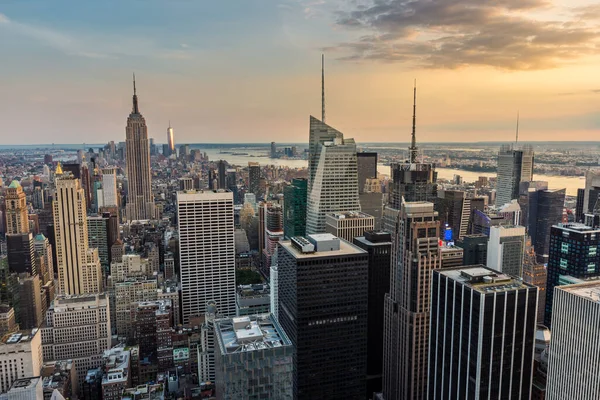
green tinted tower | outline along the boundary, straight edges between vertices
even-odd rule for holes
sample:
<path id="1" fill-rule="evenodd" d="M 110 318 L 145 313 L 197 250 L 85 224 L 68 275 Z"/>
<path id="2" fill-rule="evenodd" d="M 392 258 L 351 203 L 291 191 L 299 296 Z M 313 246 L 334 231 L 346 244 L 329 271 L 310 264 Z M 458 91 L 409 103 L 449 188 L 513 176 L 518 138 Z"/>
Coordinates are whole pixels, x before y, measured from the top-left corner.
<path id="1" fill-rule="evenodd" d="M 293 179 L 291 185 L 284 188 L 284 234 L 287 239 L 296 236 L 304 236 L 306 232 L 307 191 L 307 179 Z"/>

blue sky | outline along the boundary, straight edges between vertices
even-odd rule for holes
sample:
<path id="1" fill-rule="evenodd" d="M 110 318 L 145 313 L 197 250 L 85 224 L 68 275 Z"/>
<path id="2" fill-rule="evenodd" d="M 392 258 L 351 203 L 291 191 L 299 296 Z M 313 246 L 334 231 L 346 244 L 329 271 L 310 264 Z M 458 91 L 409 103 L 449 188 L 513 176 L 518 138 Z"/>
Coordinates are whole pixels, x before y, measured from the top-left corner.
<path id="1" fill-rule="evenodd" d="M 594 52 L 598 45 L 596 29 L 600 10 L 592 1 L 499 0 L 494 6 L 482 6 L 473 0 L 417 1 L 410 3 L 399 0 L 244 0 L 233 1 L 167 0 L 76 1 L 0 0 L 0 49 L 2 144 L 124 141 L 124 124 L 131 107 L 131 73 L 136 72 L 141 110 L 148 121 L 150 136 L 163 143 L 169 119 L 174 125 L 177 142 L 287 142 L 307 140 L 308 114 L 320 115 L 320 53 L 326 52 L 328 122 L 360 141 L 406 141 L 410 130 L 411 83 L 415 77 L 419 82 L 419 139 L 424 141 L 477 140 L 511 140 L 516 110 L 521 110 L 523 138 L 533 140 L 596 139 L 598 126 L 597 59 Z"/>

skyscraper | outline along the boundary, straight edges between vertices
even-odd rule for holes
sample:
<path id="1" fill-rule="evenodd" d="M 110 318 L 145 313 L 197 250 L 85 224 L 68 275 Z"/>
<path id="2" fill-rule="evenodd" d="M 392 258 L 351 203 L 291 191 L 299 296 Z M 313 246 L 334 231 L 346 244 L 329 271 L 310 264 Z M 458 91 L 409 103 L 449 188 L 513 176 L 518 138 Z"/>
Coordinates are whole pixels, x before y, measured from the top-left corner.
<path id="1" fill-rule="evenodd" d="M 110 258 L 109 251 L 111 244 L 109 241 L 108 233 L 109 229 L 109 218 L 102 216 L 92 216 L 87 217 L 88 231 L 88 242 L 90 247 L 98 250 L 98 256 L 104 272 L 103 276 L 108 276 L 110 272 Z"/>
<path id="2" fill-rule="evenodd" d="M 523 283 L 519 280 L 481 266 L 470 266 L 433 271 L 431 299 L 430 349 L 428 394 L 421 396 L 432 400 L 487 399 L 530 399 L 533 364 L 534 342 L 536 325 L 537 288 Z"/>
<path id="3" fill-rule="evenodd" d="M 429 326 L 431 271 L 441 267 L 438 242 L 440 225 L 432 202 L 403 202 L 401 206 L 392 236 L 392 255 L 389 292 L 385 298 L 383 350 L 383 396 L 384 400 L 401 399 L 422 399 L 426 398 Z"/>
<path id="4" fill-rule="evenodd" d="M 366 181 L 370 178 L 377 178 L 377 160 L 378 154 L 374 152 L 357 152 L 358 177 L 359 193 L 363 193 Z"/>
<path id="5" fill-rule="evenodd" d="M 169 120 L 169 126 L 167 130 L 167 143 L 169 151 L 169 154 L 165 154 L 167 157 L 173 154 L 175 154 L 175 150 L 174 133 L 173 129 L 171 125 Z"/>
<path id="6" fill-rule="evenodd" d="M 336 131 L 338 136 L 332 141 L 321 141 L 309 144 L 317 154 L 309 154 L 309 173 L 306 232 L 312 234 L 325 232 L 325 215 L 330 212 L 359 211 L 357 163 L 356 146 L 354 139 L 344 139 L 342 134 Z M 313 122 L 328 132 L 333 129 L 311 116 L 311 142 L 317 136 L 321 135 L 320 131 L 313 135 Z"/>
<path id="7" fill-rule="evenodd" d="M 188 323 L 191 317 L 205 314 L 207 301 L 213 300 L 218 303 L 220 312 L 225 316 L 234 316 L 236 311 L 235 300 L 236 295 L 233 196 L 230 191 L 220 190 L 216 191 L 197 191 L 177 192 L 177 199 L 182 307 L 183 323 Z"/>
<path id="8" fill-rule="evenodd" d="M 116 207 L 119 203 L 117 187 L 116 168 L 104 168 L 102 171 L 103 207 Z"/>
<path id="9" fill-rule="evenodd" d="M 496 206 L 500 207 L 514 199 L 518 199 L 520 183 L 533 180 L 534 158 L 533 149 L 529 146 L 525 146 L 520 150 L 515 149 L 511 146 L 504 144 L 498 154 L 497 179 L 497 185 Z"/>
<path id="10" fill-rule="evenodd" d="M 383 351 L 384 305 L 385 295 L 389 292 L 390 280 L 391 234 L 383 231 L 366 231 L 363 236 L 354 238 L 353 243 L 357 246 L 368 252 L 368 320 L 367 339 L 368 343 L 367 352 L 367 393 L 369 397 L 375 392 L 381 391 L 382 377 Z"/>
<path id="11" fill-rule="evenodd" d="M 249 192 L 254 194 L 254 195 L 258 196 L 259 192 L 260 178 L 260 167 L 259 163 L 255 162 L 248 162 L 248 174 L 249 180 L 248 184 Z"/>
<path id="12" fill-rule="evenodd" d="M 548 368 L 546 400 L 570 399 L 588 400 L 597 399 L 600 392 L 600 365 L 597 361 L 600 357 L 600 330 L 597 325 L 600 318 L 600 283 L 596 281 L 557 287 L 554 293 L 554 313 L 555 317 L 552 329 L 552 337 L 548 355 Z"/>
<path id="13" fill-rule="evenodd" d="M 137 220 L 155 219 L 156 215 L 154 200 L 152 192 L 150 165 L 150 154 L 147 127 L 145 120 L 139 110 L 134 75 L 134 82 L 133 109 L 127 120 L 126 135 L 126 147 L 127 155 L 126 159 L 127 169 L 127 181 L 128 185 L 126 215 L 128 221 Z"/>
<path id="14" fill-rule="evenodd" d="M 276 251 L 278 242 L 283 239 L 284 234 L 283 229 L 283 211 L 281 206 L 276 204 L 267 204 L 265 207 L 265 228 L 264 247 L 262 257 L 262 271 L 265 276 L 270 276 L 270 268 L 272 264 L 272 258 Z"/>
<path id="15" fill-rule="evenodd" d="M 374 230 L 374 217 L 370 215 L 360 212 L 337 212 L 326 214 L 326 219 L 325 232 L 350 242 L 353 242 L 353 239 L 357 237 L 363 236 L 365 232 Z"/>
<path id="16" fill-rule="evenodd" d="M 368 269 L 366 251 L 329 234 L 319 234 L 293 238 L 289 241 L 278 242 L 279 322 L 295 347 L 293 384 L 294 388 L 294 399 L 330 398 L 345 399 L 364 399 L 366 389 Z"/>
<path id="17" fill-rule="evenodd" d="M 75 179 L 70 173 L 57 175 L 55 179 L 56 189 L 56 199 L 53 203 L 53 215 L 56 247 L 59 290 L 61 294 L 70 295 L 98 293 L 102 290 L 102 278 L 101 267 L 97 249 L 89 248 L 85 195 L 84 191 L 80 186 L 79 180 Z"/>
<path id="18" fill-rule="evenodd" d="M 18 181 L 13 180 L 6 191 L 5 200 L 5 207 L 6 225 L 7 229 L 6 234 L 16 234 L 29 233 L 29 226 L 26 199 L 26 195 Z"/>
<path id="19" fill-rule="evenodd" d="M 218 189 L 227 189 L 226 178 L 226 168 L 227 166 L 225 161 L 223 160 L 219 160 L 217 164 L 218 164 Z"/>
<path id="20" fill-rule="evenodd" d="M 583 222 L 583 215 L 592 211 L 600 194 L 600 172 L 593 170 L 587 170 L 585 173 L 585 188 L 581 189 L 578 189 L 576 205 L 576 222 Z"/>
<path id="21" fill-rule="evenodd" d="M 495 226 L 490 228 L 490 234 L 487 249 L 487 267 L 515 277 L 522 277 L 523 269 L 523 260 L 525 248 L 525 228 L 521 226 Z"/>
<path id="22" fill-rule="evenodd" d="M 545 325 L 551 327 L 552 321 L 553 299 L 555 287 L 570 281 L 574 278 L 584 280 L 592 279 L 600 276 L 600 253 L 599 249 L 600 241 L 600 229 L 594 229 L 577 223 L 557 224 L 551 228 L 548 264 L 547 269 L 547 278 L 545 314 Z"/>
<path id="23" fill-rule="evenodd" d="M 304 236 L 306 233 L 306 218 L 307 196 L 307 179 L 302 178 L 300 179 L 293 179 L 291 185 L 284 187 L 284 234 L 287 239 L 296 236 Z"/>
<path id="24" fill-rule="evenodd" d="M 546 263 L 548 259 L 550 232 L 551 227 L 556 224 L 562 222 L 563 212 L 565 197 L 565 189 L 548 190 L 547 182 L 522 182 L 520 191 L 519 202 L 522 208 L 523 222 L 531 239 L 533 245 L 539 262 Z M 538 185 L 531 187 L 530 183 L 534 183 Z"/>

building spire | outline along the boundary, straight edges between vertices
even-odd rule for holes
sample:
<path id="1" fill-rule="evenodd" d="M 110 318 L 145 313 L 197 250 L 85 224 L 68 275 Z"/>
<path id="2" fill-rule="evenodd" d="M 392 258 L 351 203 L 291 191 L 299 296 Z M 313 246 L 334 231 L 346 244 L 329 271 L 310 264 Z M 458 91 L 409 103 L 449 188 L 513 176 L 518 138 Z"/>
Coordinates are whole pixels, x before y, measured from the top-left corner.
<path id="1" fill-rule="evenodd" d="M 409 161 L 411 163 L 416 163 L 418 154 L 418 149 L 416 145 L 416 95 L 417 91 L 416 82 L 416 78 L 414 82 L 413 99 L 413 109 L 412 126 L 412 130 L 411 145 L 409 149 L 409 156 L 410 154 Z"/>
<path id="2" fill-rule="evenodd" d="M 324 54 L 322 54 L 322 94 L 322 117 L 321 119 L 324 124 L 325 122 L 326 117 L 325 110 L 325 87 L 324 68 Z"/>
<path id="3" fill-rule="evenodd" d="M 518 142 L 519 128 L 519 110 L 517 114 L 516 131 L 516 135 L 515 146 Z"/>
<path id="4" fill-rule="evenodd" d="M 133 73 L 133 87 L 134 91 L 133 98 L 133 109 L 132 113 L 137 114 L 139 114 L 138 102 L 136 88 L 135 73 Z"/>

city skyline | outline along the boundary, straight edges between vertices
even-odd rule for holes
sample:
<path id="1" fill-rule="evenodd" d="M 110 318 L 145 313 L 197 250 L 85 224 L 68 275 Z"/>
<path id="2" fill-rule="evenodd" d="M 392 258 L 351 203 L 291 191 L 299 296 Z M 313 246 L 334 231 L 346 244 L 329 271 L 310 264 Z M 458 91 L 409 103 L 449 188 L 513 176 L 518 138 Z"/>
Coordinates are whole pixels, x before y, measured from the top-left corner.
<path id="1" fill-rule="evenodd" d="M 202 5 L 190 2 L 172 3 L 157 0 L 144 3 L 145 7 L 121 3 L 116 14 L 109 2 L 75 7 L 67 0 L 50 5 L 40 1 L 7 3 L 0 6 L 0 35 L 8 40 L 0 42 L 0 53 L 5 55 L 2 71 L 8 77 L 0 107 L 5 133 L 1 144 L 124 141 L 122 111 L 129 104 L 131 71 L 137 74 L 150 136 L 162 144 L 170 119 L 179 143 L 219 142 L 271 142 L 284 131 L 288 142 L 304 142 L 307 115 L 321 116 L 319 56 L 325 54 L 327 121 L 358 141 L 409 142 L 412 99 L 407 91 L 416 77 L 419 81 L 419 142 L 476 141 L 477 136 L 496 141 L 514 140 L 516 113 L 521 112 L 520 140 L 595 140 L 598 124 L 593 103 L 600 90 L 595 83 L 593 47 L 599 36 L 594 30 L 600 14 L 591 0 L 520 1 L 508 0 L 492 6 L 455 0 L 427 6 L 421 1 L 409 3 L 393 0 L 372 7 L 367 2 L 362 8 L 345 1 L 289 0 Z M 501 34 L 511 30 L 511 37 Z"/>

